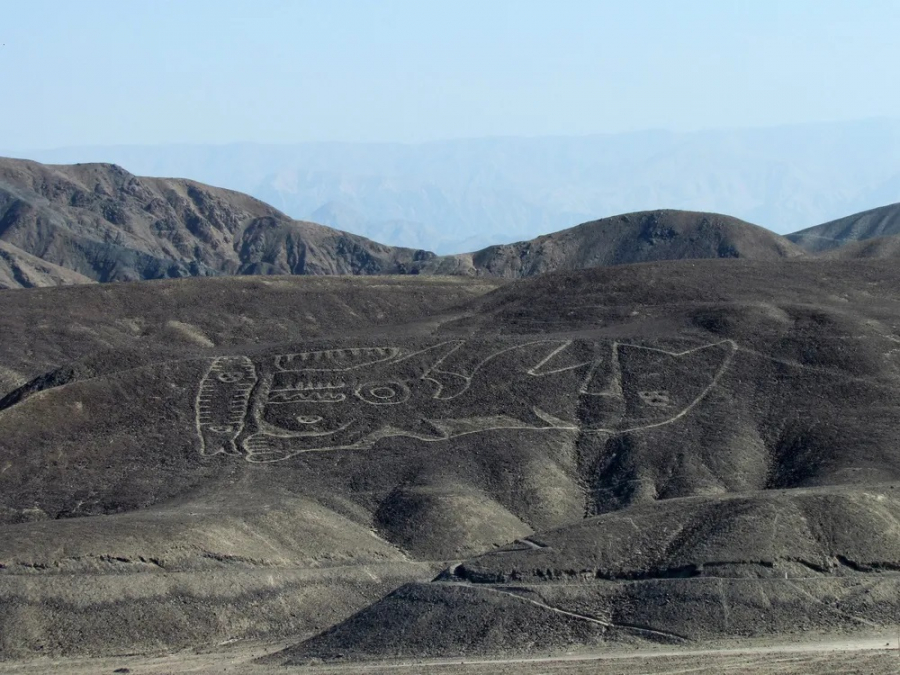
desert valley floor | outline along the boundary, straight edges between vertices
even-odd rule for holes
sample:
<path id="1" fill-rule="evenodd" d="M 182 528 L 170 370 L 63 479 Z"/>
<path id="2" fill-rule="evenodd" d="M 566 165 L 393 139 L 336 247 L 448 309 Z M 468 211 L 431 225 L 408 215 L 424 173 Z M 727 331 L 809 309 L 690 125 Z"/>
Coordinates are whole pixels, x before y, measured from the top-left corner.
<path id="1" fill-rule="evenodd" d="M 820 636 L 816 639 L 787 643 L 767 641 L 738 641 L 692 649 L 651 648 L 503 658 L 468 658 L 325 664 L 313 662 L 303 666 L 275 666 L 257 661 L 285 646 L 281 644 L 224 645 L 213 651 L 185 651 L 158 656 L 151 655 L 90 658 L 43 658 L 5 663 L 3 672 L 12 675 L 93 675 L 97 673 L 141 673 L 147 675 L 212 675 L 226 672 L 235 675 L 260 675 L 272 673 L 287 675 L 376 675 L 383 673 L 454 675 L 625 675 L 636 673 L 647 675 L 718 675 L 722 673 L 744 673 L 754 675 L 797 675 L 814 672 L 823 675 L 892 675 L 897 672 L 900 651 L 890 633 L 865 637 Z"/>

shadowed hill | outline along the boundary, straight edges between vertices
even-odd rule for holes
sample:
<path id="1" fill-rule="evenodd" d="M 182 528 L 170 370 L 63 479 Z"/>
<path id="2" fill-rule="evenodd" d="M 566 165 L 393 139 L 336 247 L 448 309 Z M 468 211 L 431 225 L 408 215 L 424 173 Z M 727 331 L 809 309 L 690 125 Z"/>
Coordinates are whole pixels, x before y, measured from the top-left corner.
<path id="1" fill-rule="evenodd" d="M 779 235 L 765 229 L 734 218 L 717 214 L 682 211 L 661 210 L 627 214 L 590 222 L 524 242 L 500 246 L 492 246 L 474 253 L 443 257 L 424 263 L 422 270 L 430 273 L 487 275 L 511 278 L 526 277 L 553 271 L 578 269 L 652 261 L 707 258 L 744 258 L 758 260 L 772 260 L 802 256 L 803 251 Z"/>
<path id="2" fill-rule="evenodd" d="M 118 166 L 106 164 L 51 166 L 23 160 L 0 159 L 0 240 L 53 265 L 98 282 L 225 274 L 368 274 L 404 272 L 414 263 L 434 256 L 428 252 L 384 246 L 368 239 L 311 223 L 297 221 L 247 195 L 186 180 L 136 177 Z M 6 287 L 37 285 L 44 280 L 25 274 L 3 282 Z"/>
<path id="3" fill-rule="evenodd" d="M 814 253 L 828 251 L 865 240 L 900 235 L 900 204 L 892 204 L 848 216 L 812 227 L 787 235 L 787 238 L 806 250 Z M 893 250 L 893 245 L 889 245 L 888 249 L 854 248 L 852 252 L 847 252 L 847 257 L 884 257 L 888 250 Z M 878 244 L 879 248 L 885 244 Z"/>
<path id="4" fill-rule="evenodd" d="M 24 337 L 2 356 L 30 379 L 0 405 L 0 654 L 93 653 L 212 645 L 235 638 L 316 637 L 292 650 L 289 657 L 428 655 L 560 649 L 612 641 L 682 641 L 816 629 L 845 630 L 896 623 L 898 590 L 897 493 L 900 471 L 900 273 L 890 261 L 754 260 L 669 261 L 560 272 L 511 283 L 429 278 L 285 279 L 201 279 L 5 292 L 0 297 Z M 84 336 L 61 349 L 63 325 Z"/>

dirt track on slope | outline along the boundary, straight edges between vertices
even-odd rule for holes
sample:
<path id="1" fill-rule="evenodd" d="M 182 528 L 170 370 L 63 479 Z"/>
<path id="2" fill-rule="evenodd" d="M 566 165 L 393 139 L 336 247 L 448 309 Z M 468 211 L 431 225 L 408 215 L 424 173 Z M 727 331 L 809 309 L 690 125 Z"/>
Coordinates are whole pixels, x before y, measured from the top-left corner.
<path id="1" fill-rule="evenodd" d="M 897 634 L 877 634 L 866 636 L 821 637 L 809 642 L 781 643 L 756 641 L 720 643 L 697 649 L 641 649 L 484 659 L 440 659 L 385 662 L 318 664 L 286 667 L 257 665 L 255 659 L 282 649 L 285 644 L 230 644 L 215 652 L 182 652 L 164 656 L 131 656 L 96 658 L 37 659 L 0 662 L 0 673 L 11 675 L 90 675 L 97 673 L 129 672 L 133 674 L 157 675 L 230 673 L 234 675 L 259 675 L 276 672 L 285 675 L 363 675 L 393 673 L 405 674 L 434 673 L 441 675 L 533 675 L 552 673 L 606 675 L 636 673 L 651 675 L 746 673 L 755 675 L 815 673 L 821 675 L 858 673 L 876 675 L 893 675 L 900 670 L 900 639 Z"/>

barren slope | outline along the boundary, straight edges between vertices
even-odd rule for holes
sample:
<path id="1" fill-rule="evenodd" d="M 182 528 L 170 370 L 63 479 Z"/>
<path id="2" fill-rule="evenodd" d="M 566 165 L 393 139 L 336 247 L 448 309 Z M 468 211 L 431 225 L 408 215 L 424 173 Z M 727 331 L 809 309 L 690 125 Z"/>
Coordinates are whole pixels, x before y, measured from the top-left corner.
<path id="1" fill-rule="evenodd" d="M 787 235 L 787 238 L 806 250 L 813 253 L 833 250 L 855 242 L 900 234 L 900 203 L 886 206 L 851 215 L 812 227 Z M 867 254 L 850 254 L 854 257 L 879 257 L 871 251 Z"/>
<path id="2" fill-rule="evenodd" d="M 0 289 L 43 287 L 91 283 L 92 279 L 73 271 L 47 262 L 22 250 L 7 242 L 0 240 Z"/>
<path id="3" fill-rule="evenodd" d="M 393 277 L 374 280 L 350 277 L 234 277 L 198 279 L 188 285 L 171 280 L 61 289 L 39 289 L 5 292 L 0 297 L 0 397 L 33 379 L 50 374 L 61 382 L 71 380 L 76 374 L 91 375 L 111 369 L 137 365 L 159 358 L 174 358 L 215 353 L 241 345 L 295 340 L 406 323 L 461 303 L 496 288 L 501 281 L 485 279 Z"/>
<path id="4" fill-rule="evenodd" d="M 274 659 L 299 664 L 313 657 L 405 657 L 516 652 L 651 641 L 675 644 L 737 636 L 775 636 L 809 630 L 818 631 L 893 624 L 900 609 L 898 574 L 900 570 L 900 483 L 869 490 L 828 488 L 680 499 L 645 505 L 591 518 L 574 525 L 537 534 L 452 567 L 428 584 L 409 584 L 341 624 Z M 878 533 L 866 541 L 860 532 Z"/>

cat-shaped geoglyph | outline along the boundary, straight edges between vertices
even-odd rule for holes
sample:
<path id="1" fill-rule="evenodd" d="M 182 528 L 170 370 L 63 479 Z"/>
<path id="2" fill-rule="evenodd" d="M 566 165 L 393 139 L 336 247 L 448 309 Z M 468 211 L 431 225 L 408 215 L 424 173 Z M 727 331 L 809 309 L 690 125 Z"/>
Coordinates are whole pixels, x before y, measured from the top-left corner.
<path id="1" fill-rule="evenodd" d="M 301 453 L 372 448 L 381 439 L 403 436 L 430 442 L 499 429 L 569 430 L 584 433 L 619 433 L 668 424 L 686 415 L 715 385 L 736 351 L 736 343 L 725 341 L 680 352 L 629 344 L 547 340 L 511 345 L 484 355 L 484 348 L 458 339 L 415 350 L 389 347 L 318 350 L 281 355 L 257 367 L 246 357 L 216 358 L 201 384 L 197 412 L 203 454 L 243 454 L 247 461 L 257 463 L 283 460 Z"/>

